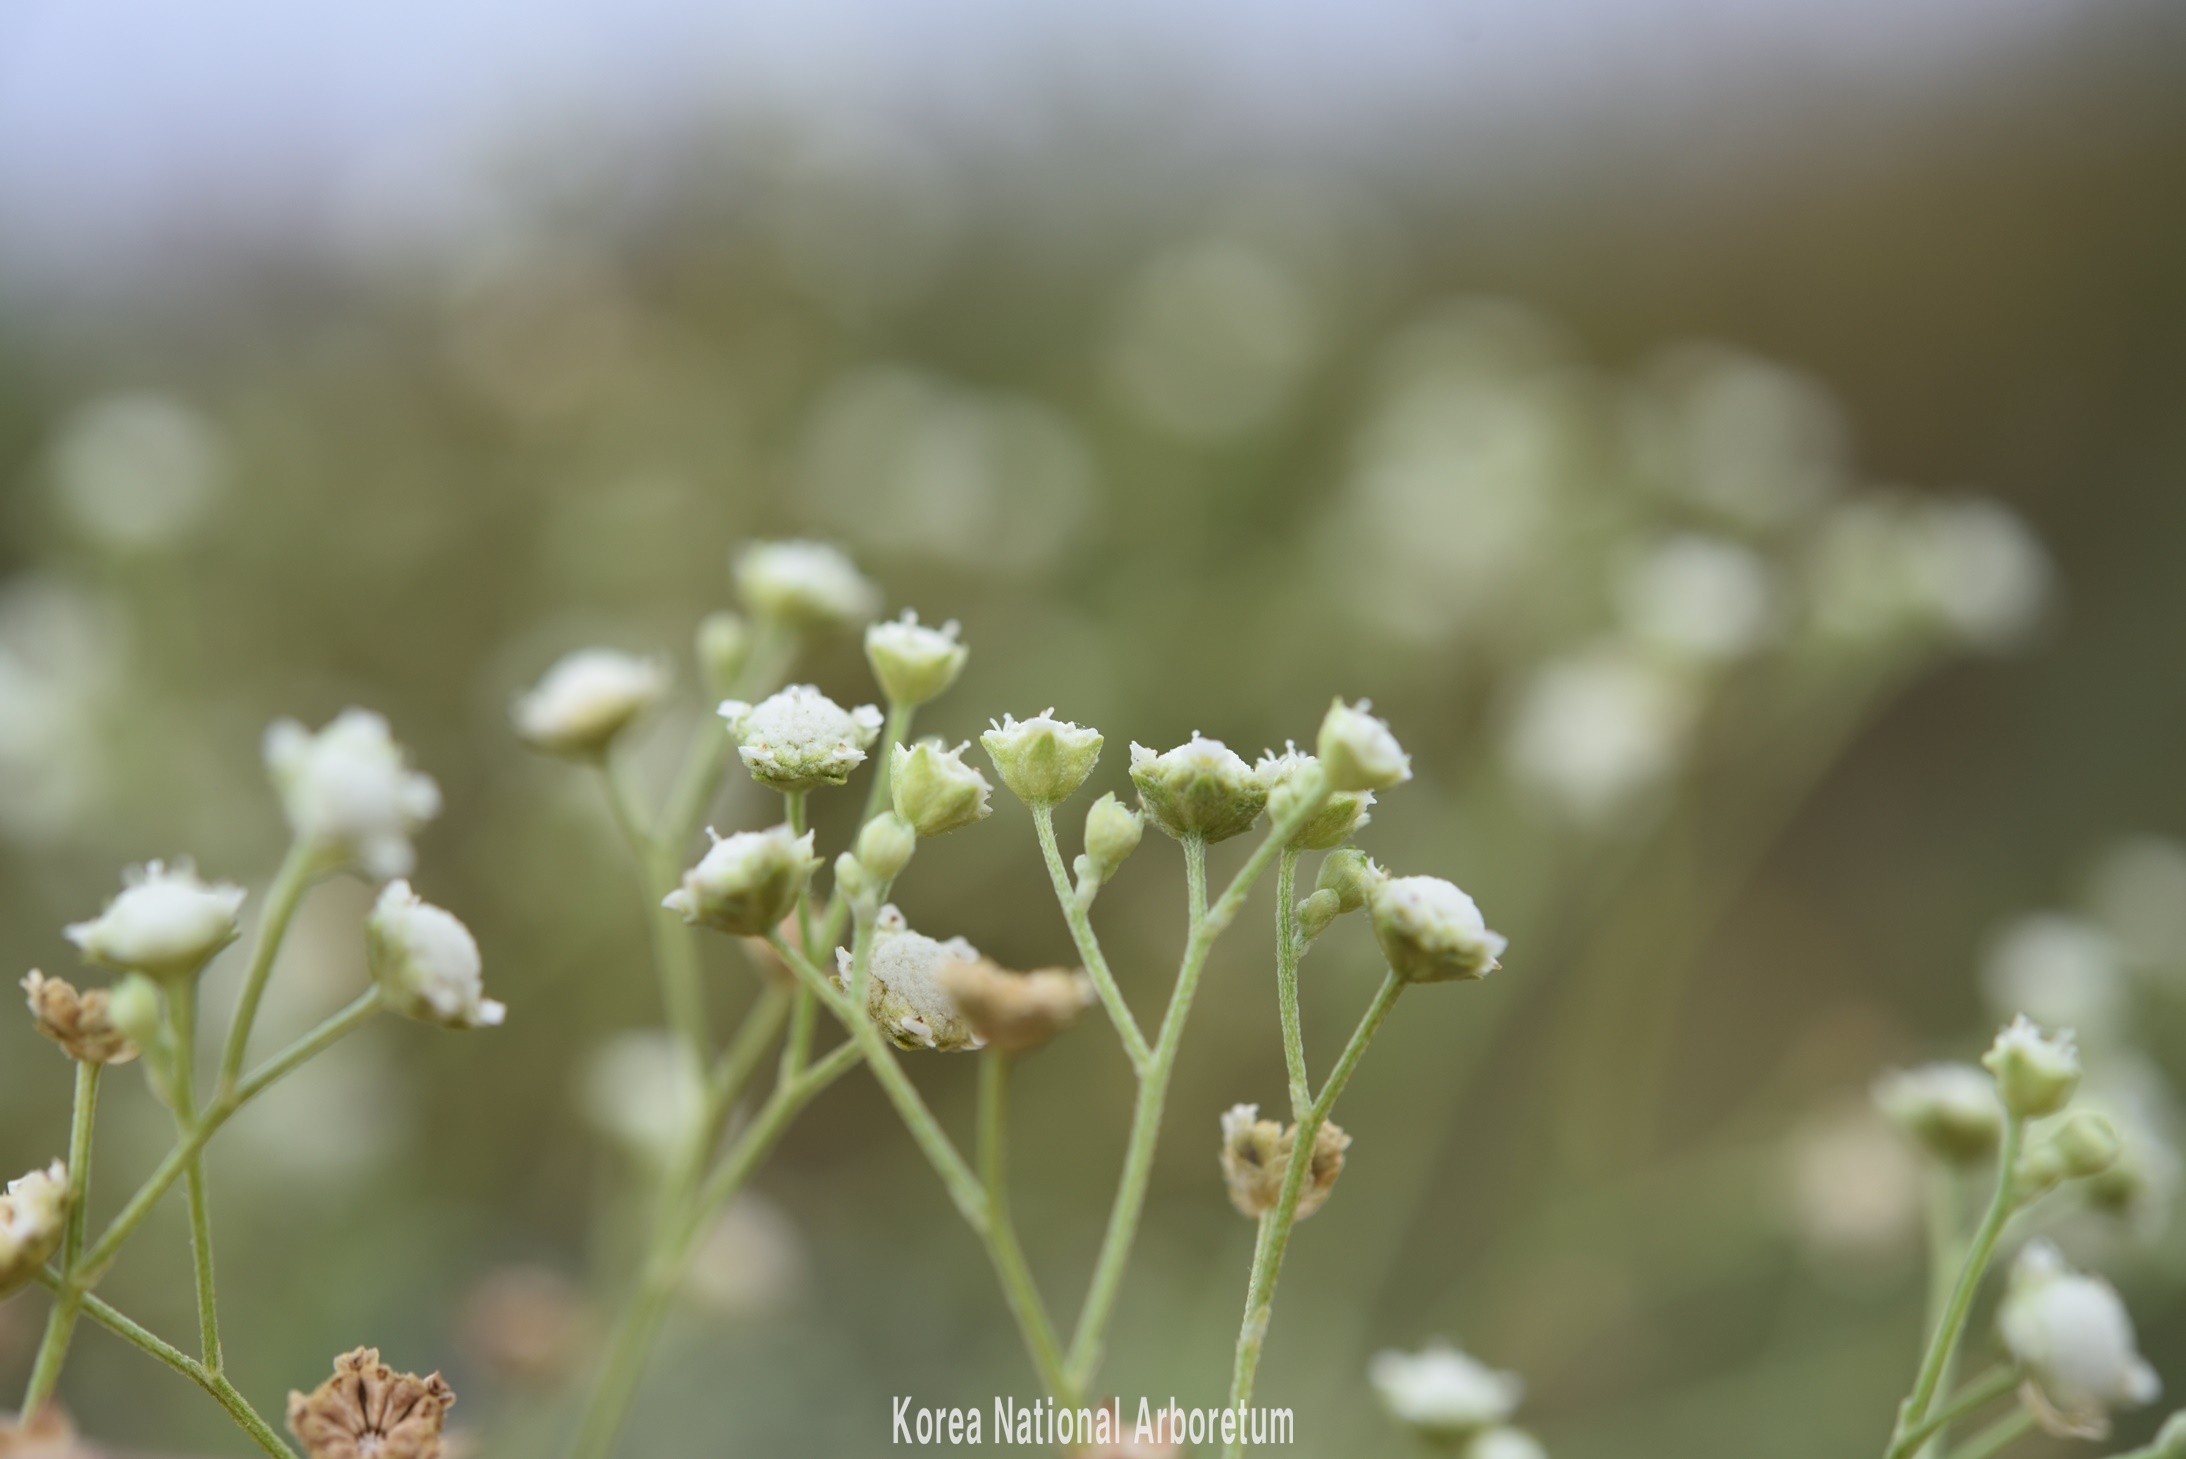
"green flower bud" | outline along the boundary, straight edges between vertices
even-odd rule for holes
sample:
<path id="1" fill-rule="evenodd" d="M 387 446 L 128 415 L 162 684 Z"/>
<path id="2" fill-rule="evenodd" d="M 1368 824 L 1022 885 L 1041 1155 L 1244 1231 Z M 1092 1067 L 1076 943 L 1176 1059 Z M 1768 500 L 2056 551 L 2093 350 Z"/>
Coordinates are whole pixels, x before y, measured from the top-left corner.
<path id="1" fill-rule="evenodd" d="M 1084 836 L 1086 854 L 1101 881 L 1106 881 L 1139 844 L 1143 832 L 1144 818 L 1142 814 L 1123 805 L 1113 793 L 1104 793 L 1087 812 Z"/>
<path id="2" fill-rule="evenodd" d="M 922 837 L 931 837 L 974 824 L 991 814 L 991 787 L 982 774 L 960 759 L 969 742 L 949 750 L 937 740 L 923 740 L 911 747 L 892 747 L 891 788 L 895 813 Z"/>
<path id="3" fill-rule="evenodd" d="M 742 616 L 731 611 L 722 610 L 707 615 L 698 626 L 695 643 L 696 657 L 706 683 L 714 695 L 726 697 L 732 694 L 749 660 L 753 641 L 749 626 Z"/>
<path id="4" fill-rule="evenodd" d="M 1096 765 L 1104 740 L 1097 730 L 1053 719 L 1053 708 L 1022 722 L 1007 715 L 980 738 L 1004 784 L 1027 805 L 1052 805 L 1070 796 L 1084 783 Z"/>
<path id="5" fill-rule="evenodd" d="M 1370 703 L 1362 699 L 1356 707 L 1347 707 L 1338 697 L 1324 718 L 1315 747 L 1333 788 L 1339 791 L 1361 791 L 1387 788 L 1411 779 L 1409 758 L 1383 721 L 1369 713 Z"/>
<path id="6" fill-rule="evenodd" d="M 801 628 L 833 628 L 854 626 L 870 619 L 879 606 L 879 591 L 859 573 L 848 556 L 830 545 L 807 541 L 750 543 L 737 555 L 733 568 L 738 587 L 753 615 Z"/>
<path id="7" fill-rule="evenodd" d="M 681 886 L 664 898 L 663 905 L 681 914 L 686 923 L 702 924 L 736 936 L 767 937 L 794 908 L 799 894 L 807 885 L 817 864 L 811 831 L 795 836 L 785 824 L 760 832 L 742 832 L 723 839 L 715 835 L 711 849 L 683 878 Z"/>
<path id="8" fill-rule="evenodd" d="M 1268 789 L 1256 771 L 1219 741 L 1204 738 L 1195 732 L 1191 741 L 1160 754 L 1135 742 L 1131 747 L 1130 777 L 1139 791 L 1142 806 L 1160 828 L 1179 840 L 1197 836 L 1211 843 L 1231 838 L 1251 828 L 1267 805 Z"/>
<path id="9" fill-rule="evenodd" d="M 1287 844 L 1293 850 L 1328 850 L 1341 845 L 1371 819 L 1367 809 L 1375 802 L 1372 791 L 1328 792 L 1321 762 L 1314 756 L 1301 754 L 1291 745 L 1283 755 L 1264 754 L 1256 768 L 1269 793 L 1267 812 L 1272 823 L 1285 823 L 1309 795 L 1326 793 L 1318 809 L 1307 818 Z"/>
<path id="10" fill-rule="evenodd" d="M 876 906 L 881 885 L 878 878 L 851 852 L 843 852 L 834 861 L 834 887 L 854 909 L 866 909 Z"/>
<path id="11" fill-rule="evenodd" d="M 1300 930 L 1307 940 L 1317 939 L 1344 911 L 1337 893 L 1332 891 L 1318 890 L 1298 903 L 1297 912 Z"/>
<path id="12" fill-rule="evenodd" d="M 917 834 L 904 818 L 892 812 L 884 812 L 870 819 L 861 830 L 856 845 L 856 858 L 868 872 L 883 882 L 893 880 L 910 860 L 916 848 Z"/>
<path id="13" fill-rule="evenodd" d="M 878 708 L 869 705 L 846 711 L 811 685 L 792 685 L 756 704 L 727 700 L 718 708 L 743 761 L 755 779 L 774 789 L 787 792 L 843 783 L 862 761 L 884 722 Z"/>
<path id="14" fill-rule="evenodd" d="M 2117 1131 L 2110 1121 L 2099 1114 L 2083 1111 L 2072 1115 L 2050 1136 L 2050 1142 L 2058 1152 L 2065 1175 L 2072 1179 L 2088 1179 L 2102 1174 L 2117 1164 L 2121 1151 L 2121 1144 Z"/>
<path id="15" fill-rule="evenodd" d="M 956 681 L 969 653 L 957 640 L 959 626 L 953 619 L 938 629 L 921 626 L 915 612 L 907 609 L 899 620 L 872 624 L 865 632 L 865 653 L 890 705 L 910 707 L 926 703 L 942 694 Z"/>
<path id="16" fill-rule="evenodd" d="M 2000 1142 L 2004 1117 L 1993 1079 L 1971 1064 L 1937 1063 L 1914 1069 L 1889 1072 L 1878 1081 L 1873 1092 L 1878 1109 L 1937 1158 L 1953 1164 L 1973 1164 L 1993 1159 Z"/>
<path id="17" fill-rule="evenodd" d="M 1479 979 L 1500 966 L 1498 960 L 1508 940 L 1488 929 L 1474 899 L 1446 880 L 1424 876 L 1384 879 L 1372 890 L 1370 903 L 1375 934 L 1393 971 L 1413 982 Z"/>
<path id="18" fill-rule="evenodd" d="M 1363 852 L 1354 848 L 1336 850 L 1322 860 L 1316 882 L 1316 890 L 1332 891 L 1339 900 L 1341 913 L 1350 913 L 1366 906 L 1374 888 L 1386 877 Z"/>
<path id="19" fill-rule="evenodd" d="M 2040 1118 L 2062 1109 L 2077 1088 L 2082 1071 L 2071 1032 L 2047 1035 L 2022 1014 L 2001 1031 L 1981 1062 L 1995 1078 L 2005 1108 L 2022 1119 Z"/>
<path id="20" fill-rule="evenodd" d="M 129 974 L 113 987 L 108 1006 L 110 1023 L 140 1050 L 151 1050 L 157 1045 L 163 1032 L 164 1017 L 161 990 L 151 979 L 139 974 Z"/>

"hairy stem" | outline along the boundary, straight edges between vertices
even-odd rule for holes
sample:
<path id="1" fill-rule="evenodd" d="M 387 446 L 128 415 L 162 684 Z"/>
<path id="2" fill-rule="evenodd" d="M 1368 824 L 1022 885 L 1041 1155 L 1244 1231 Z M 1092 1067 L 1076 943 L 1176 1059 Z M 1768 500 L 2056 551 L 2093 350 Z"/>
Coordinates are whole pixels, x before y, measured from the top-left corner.
<path id="1" fill-rule="evenodd" d="M 1151 1055 L 1145 1036 L 1119 989 L 1091 925 L 1088 910 L 1079 901 L 1064 865 L 1054 827 L 1052 804 L 1032 804 L 1033 818 L 1055 893 L 1081 957 L 1135 1071 L 1143 1076 Z"/>
<path id="2" fill-rule="evenodd" d="M 697 1069 L 705 1068 L 709 1058 L 708 1024 L 695 935 L 681 917 L 659 902 L 678 883 L 682 870 L 675 849 L 648 834 L 624 779 L 603 760 L 598 762 L 614 821 L 633 855 L 668 1024 Z"/>
<path id="3" fill-rule="evenodd" d="M 270 885 L 241 994 L 228 1031 L 219 1068 L 216 1096 L 231 1091 L 239 1078 L 263 995 L 294 914 L 322 866 L 317 848 L 301 837 L 291 843 Z"/>
<path id="4" fill-rule="evenodd" d="M 195 982 L 171 988 L 165 1001 L 173 1045 L 174 1078 L 172 1091 L 178 1143 L 192 1147 L 184 1163 L 202 1362 L 209 1373 L 218 1374 L 223 1366 L 217 1311 L 217 1297 L 209 1211 L 209 1197 L 202 1155 L 203 1141 L 193 1139 L 199 1121 L 194 1084 L 197 988 Z"/>
<path id="5" fill-rule="evenodd" d="M 1366 1049 L 1407 985 L 1393 970 L 1388 973 L 1320 1093 L 1298 1124 L 1279 1199 L 1269 1217 L 1249 1282 L 1246 1306 L 1235 1358 L 1230 1403 L 1235 1408 L 1250 1402 L 1271 1315 L 1274 1293 L 1321 1128 L 1351 1078 Z M 1243 1453 L 1242 1439 L 1228 1448 L 1231 1459 Z"/>
<path id="6" fill-rule="evenodd" d="M 1011 1066 L 1009 1055 L 996 1046 L 983 1051 L 979 1090 L 979 1161 L 987 1199 L 989 1249 L 1000 1280 L 1035 1367 L 1057 1402 L 1069 1406 L 1079 1401 L 1065 1374 L 1062 1356 L 1051 1321 L 1019 1244 L 1008 1202 L 1006 1160 L 1008 1084 Z"/>
<path id="7" fill-rule="evenodd" d="M 2021 1407 L 1998 1420 L 1969 1439 L 1962 1445 L 1951 1451 L 1950 1459 L 1990 1459 L 2034 1430 L 2035 1422 L 2033 1415 Z"/>
<path id="8" fill-rule="evenodd" d="M 81 1262 L 84 1245 L 96 1106 L 103 1064 L 80 1060 L 76 1065 L 69 1163 L 69 1206 L 61 1256 L 62 1277 L 19 1412 L 26 1422 L 37 1415 L 54 1396 L 82 1302 L 82 1293 L 74 1284 L 74 1275 Z"/>
<path id="9" fill-rule="evenodd" d="M 1298 970 L 1302 950 L 1295 898 L 1296 869 L 1299 856 L 1298 851 L 1285 846 L 1278 860 L 1276 891 L 1276 966 L 1280 1015 L 1293 1119 L 1302 1121 L 1311 1102 L 1310 1083 L 1305 1058 L 1299 1005 Z"/>
<path id="10" fill-rule="evenodd" d="M 1897 1459 L 1928 1443 L 1983 1407 L 2011 1393 L 2021 1381 L 2021 1374 L 2014 1364 L 1999 1364 L 1968 1383 L 1895 1443 L 1889 1459 Z"/>

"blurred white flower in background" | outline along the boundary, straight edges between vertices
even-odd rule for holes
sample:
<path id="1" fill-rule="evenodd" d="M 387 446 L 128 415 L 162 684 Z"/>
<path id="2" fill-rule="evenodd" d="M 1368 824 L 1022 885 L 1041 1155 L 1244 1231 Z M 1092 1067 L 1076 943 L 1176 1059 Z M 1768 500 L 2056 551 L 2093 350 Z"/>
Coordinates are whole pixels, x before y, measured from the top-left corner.
<path id="1" fill-rule="evenodd" d="M 1515 1374 L 1494 1370 L 1444 1341 L 1437 1340 L 1415 1354 L 1392 1350 L 1376 1353 L 1369 1366 L 1369 1377 L 1385 1406 L 1399 1423 L 1428 1439 L 1442 1443 L 1459 1442 L 1502 1424 L 1516 1409 L 1524 1394 L 1524 1382 Z"/>
<path id="2" fill-rule="evenodd" d="M 147 392 L 107 396 L 80 407 L 63 425 L 53 448 L 49 471 L 57 501 L 71 525 L 98 544 L 119 550 L 145 550 L 171 546 L 187 538 L 216 509 L 228 483 L 231 462 L 218 430 L 202 413 L 171 397 Z"/>
<path id="3" fill-rule="evenodd" d="M 1619 600 L 1627 626 L 1644 643 L 1678 656 L 1706 663 L 1742 658 L 1764 644 L 1775 625 L 1774 589 L 1769 566 L 1759 555 L 1735 543 L 1699 534 L 1681 534 L 1664 540 L 1628 562 L 1619 586 Z"/>
<path id="4" fill-rule="evenodd" d="M 19 839 L 39 839 L 75 823 L 102 789 L 106 774 L 100 731 L 102 715 L 118 696 L 126 666 L 124 624 L 108 602 L 54 578 L 26 575 L 0 585 L 0 832 Z"/>
<path id="5" fill-rule="evenodd" d="M 2071 1029 L 2081 1044 L 2106 1049 L 2118 1043 L 2123 1032 L 2129 989 L 2115 943 L 2100 927 L 2081 918 L 2058 912 L 2043 912 L 2017 918 L 1999 933 L 1981 969 L 1981 986 L 1993 1014 L 2005 1020 L 2022 1013 L 2044 1027 Z"/>
<path id="6" fill-rule="evenodd" d="M 1918 1154 L 1887 1119 L 1865 1103 L 1822 1113 L 1793 1134 L 1787 1153 L 1782 1206 L 1795 1236 L 1813 1257 L 1827 1266 L 1855 1270 L 1894 1262 L 1913 1251 L 1919 1230 L 1923 1173 Z"/>
<path id="7" fill-rule="evenodd" d="M 2088 904 L 2092 916 L 2108 931 L 2134 969 L 2178 977 L 2186 974 L 2186 846 L 2165 837 L 2139 836 L 2117 842 L 2098 859 L 2089 881 Z"/>
<path id="8" fill-rule="evenodd" d="M 811 508 L 827 527 L 878 553 L 912 555 L 994 571 L 1032 573 L 1052 565 L 1077 538 L 1095 502 L 1097 485 L 1092 458 L 1076 429 L 1061 414 L 1024 396 L 978 391 L 908 367 L 877 365 L 856 369 L 829 386 L 813 407 L 798 465 Z"/>
<path id="9" fill-rule="evenodd" d="M 1704 507 L 1741 526 L 1756 530 L 1780 527 L 1807 516 L 1841 488 L 1845 475 L 1846 431 L 1838 409 L 1826 391 L 1803 374 L 1745 353 L 1716 345 L 1690 344 L 1665 349 L 1652 363 L 1632 397 L 1629 416 L 1633 446 L 1642 475 L 1666 493 Z"/>
<path id="10" fill-rule="evenodd" d="M 263 1191 L 287 1193 L 299 1184 L 318 1191 L 351 1191 L 386 1168 L 408 1142 L 414 1115 L 409 1091 L 413 1086 L 392 1045 L 374 1036 L 352 1036 L 325 1052 L 282 1084 L 280 1098 L 256 1100 L 234 1119 L 213 1153 L 216 1160 L 233 1161 L 236 1171 Z M 218 1057 L 208 1034 L 207 1061 Z"/>
<path id="11" fill-rule="evenodd" d="M 2132 1236 L 2143 1242 L 2154 1242 L 2169 1230 L 2186 1165 L 2179 1151 L 2180 1114 L 2177 1099 L 2161 1068 L 2144 1055 L 2128 1049 L 2106 1057 L 2091 1070 L 2075 1099 L 2075 1106 L 2107 1117 L 2119 1138 L 2119 1157 L 2112 1167 L 2084 1184 L 2087 1200 L 2099 1209 L 2124 1218 Z"/>
<path id="12" fill-rule="evenodd" d="M 697 1117 L 704 1099 L 702 1081 L 679 1043 L 660 1029 L 620 1032 L 598 1045 L 585 1060 L 576 1090 L 580 1111 L 594 1127 L 639 1157 L 665 1163 Z"/>
<path id="13" fill-rule="evenodd" d="M 1190 442 L 1221 443 L 1247 434 L 1272 420 L 1304 382 L 1320 348 L 1323 324 L 1303 283 L 1265 250 L 1235 239 L 1215 237 L 1180 244 L 1149 261 L 1124 289 L 1107 355 L 1108 378 L 1119 400 L 1148 426 Z"/>
<path id="14" fill-rule="evenodd" d="M 731 1318 L 755 1318 L 779 1313 L 792 1302 L 802 1285 L 808 1267 L 804 1241 L 794 1222 L 777 1205 L 754 1192 L 740 1194 L 704 1237 L 692 1261 L 685 1289 L 692 1302 L 715 1315 Z"/>
<path id="15" fill-rule="evenodd" d="M 2049 600 L 2052 573 L 2046 552 L 2016 514 L 1993 502 L 1972 498 L 1945 500 L 1873 496 L 1835 509 L 1814 546 L 1812 565 L 1815 618 L 1822 631 L 1840 638 L 1869 639 L 1917 633 L 1940 633 L 1974 648 L 1999 652 L 2020 642 L 2038 623 Z"/>
<path id="16" fill-rule="evenodd" d="M 1628 806 L 1638 795 L 1660 784 L 1678 767 L 1698 704 L 1690 684 L 1661 665 L 1617 645 L 1605 645 L 1541 666 L 1522 689 L 1506 738 L 1506 757 L 1514 776 L 1567 814 L 1584 822 L 1602 819 Z"/>

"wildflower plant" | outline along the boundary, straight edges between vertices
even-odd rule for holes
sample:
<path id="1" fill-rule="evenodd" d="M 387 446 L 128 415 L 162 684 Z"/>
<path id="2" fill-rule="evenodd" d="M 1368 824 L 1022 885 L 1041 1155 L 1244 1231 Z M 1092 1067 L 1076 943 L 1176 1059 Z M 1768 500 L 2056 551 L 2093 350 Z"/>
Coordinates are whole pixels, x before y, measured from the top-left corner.
<path id="1" fill-rule="evenodd" d="M 218 1403 L 264 1453 L 293 1459 L 295 1451 L 229 1378 L 224 1361 L 206 1148 L 232 1118 L 300 1068 L 385 1011 L 456 1030 L 500 1024 L 506 1009 L 483 994 L 482 959 L 472 935 L 452 913 L 423 901 L 402 878 L 416 863 L 411 838 L 438 811 L 439 789 L 414 768 L 380 716 L 352 708 L 316 734 L 291 720 L 275 724 L 265 738 L 266 763 L 294 834 L 259 915 L 238 998 L 220 1039 L 217 1065 L 200 1072 L 200 987 L 205 969 L 242 935 L 243 887 L 204 880 L 189 864 L 153 861 L 125 873 L 123 888 L 98 915 L 65 929 L 86 962 L 121 975 L 112 986 L 85 988 L 34 970 L 21 981 L 33 1023 L 75 1067 L 74 1109 L 67 1157 L 11 1181 L 0 1203 L 0 1298 L 32 1284 L 49 1289 L 52 1304 L 20 1407 L 23 1436 L 71 1432 L 53 1403 L 78 1323 L 86 1316 L 193 1382 Z M 315 885 L 345 871 L 386 883 L 358 935 L 366 945 L 371 982 L 341 1010 L 255 1066 L 249 1061 L 258 1014 L 298 908 Z M 373 1351 L 351 1354 L 354 1383 L 337 1377 L 311 1398 L 293 1397 L 287 1421 L 311 1459 L 362 1452 L 438 1459 L 440 1417 L 454 1397 L 440 1379 L 401 1378 L 433 1399 L 405 1417 L 367 1391 L 396 1380 Z M 159 1202 L 178 1183 L 185 1188 L 198 1323 L 193 1355 L 99 1297 L 98 1287 Z M 174 1145 L 96 1235 L 90 1216 L 100 1090 L 108 1069 L 135 1062 L 172 1118 Z"/>

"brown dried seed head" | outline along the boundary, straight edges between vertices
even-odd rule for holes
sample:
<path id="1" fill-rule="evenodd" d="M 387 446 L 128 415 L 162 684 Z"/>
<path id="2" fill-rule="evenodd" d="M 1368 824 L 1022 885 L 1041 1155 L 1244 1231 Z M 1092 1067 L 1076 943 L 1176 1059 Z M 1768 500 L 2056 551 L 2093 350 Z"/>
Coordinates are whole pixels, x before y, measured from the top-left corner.
<path id="1" fill-rule="evenodd" d="M 333 1376 L 308 1395 L 291 1391 L 286 1419 L 290 1430 L 304 1445 L 309 1459 L 444 1459 L 442 1432 L 446 1413 L 456 1396 L 437 1372 L 427 1377 L 396 1372 L 381 1362 L 378 1350 L 361 1348 L 336 1358 Z"/>
<path id="2" fill-rule="evenodd" d="M 986 1043 L 1018 1055 L 1038 1048 L 1069 1027 L 1096 997 L 1090 979 L 1082 972 L 1049 968 L 1023 974 L 1013 973 L 984 958 L 976 960 L 954 960 L 943 965 L 937 975 L 946 994 Z"/>
<path id="3" fill-rule="evenodd" d="M 110 994 L 103 988 L 81 993 L 69 983 L 33 970 L 21 982 L 38 1031 L 61 1046 L 71 1058 L 88 1063 L 121 1064 L 139 1057 L 136 1044 L 112 1024 L 110 1016 Z"/>
<path id="4" fill-rule="evenodd" d="M 1296 1141 L 1297 1127 L 1258 1118 L 1257 1105 L 1238 1105 L 1223 1116 L 1222 1168 L 1232 1203 L 1242 1214 L 1255 1219 L 1278 1204 L 1287 1166 Z M 1317 1133 L 1307 1179 L 1297 1204 L 1296 1217 L 1302 1220 L 1324 1205 L 1343 1167 L 1350 1137 L 1339 1127 L 1325 1120 Z"/>

